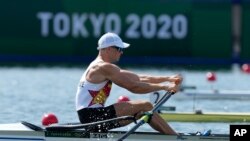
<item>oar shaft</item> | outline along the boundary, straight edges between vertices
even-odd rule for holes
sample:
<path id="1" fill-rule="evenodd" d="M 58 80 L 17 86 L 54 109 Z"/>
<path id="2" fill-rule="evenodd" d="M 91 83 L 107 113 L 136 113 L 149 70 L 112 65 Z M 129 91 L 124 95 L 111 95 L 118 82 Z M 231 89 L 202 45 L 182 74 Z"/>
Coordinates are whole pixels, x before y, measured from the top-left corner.
<path id="1" fill-rule="evenodd" d="M 146 122 L 144 120 L 140 120 L 138 123 L 125 134 L 120 138 L 116 141 L 122 141 L 128 137 L 131 133 L 135 132 L 137 128 L 138 128 Z"/>
<path id="2" fill-rule="evenodd" d="M 161 98 L 157 104 L 155 104 L 154 109 L 153 107 L 152 112 L 154 112 L 158 111 L 159 108 L 171 97 L 173 93 L 169 92 L 165 92 L 167 93 Z"/>

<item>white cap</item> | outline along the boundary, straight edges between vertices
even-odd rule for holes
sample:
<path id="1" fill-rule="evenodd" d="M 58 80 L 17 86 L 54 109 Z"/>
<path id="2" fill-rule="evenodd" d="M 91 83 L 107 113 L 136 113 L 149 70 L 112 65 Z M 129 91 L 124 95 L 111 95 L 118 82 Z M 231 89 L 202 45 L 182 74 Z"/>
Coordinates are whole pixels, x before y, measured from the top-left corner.
<path id="1" fill-rule="evenodd" d="M 119 36 L 117 34 L 108 32 L 109 33 L 104 34 L 99 40 L 98 42 L 98 46 L 97 49 L 99 50 L 103 48 L 106 48 L 112 46 L 116 46 L 122 48 L 126 48 L 130 46 L 130 44 L 123 42 Z"/>

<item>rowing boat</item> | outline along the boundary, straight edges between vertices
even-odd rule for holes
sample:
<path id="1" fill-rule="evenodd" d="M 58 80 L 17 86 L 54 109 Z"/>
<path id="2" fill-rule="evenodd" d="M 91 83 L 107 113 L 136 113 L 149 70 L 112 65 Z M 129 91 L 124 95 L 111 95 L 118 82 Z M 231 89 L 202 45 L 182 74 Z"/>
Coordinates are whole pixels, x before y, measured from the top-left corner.
<path id="1" fill-rule="evenodd" d="M 155 104 L 153 109 L 149 112 L 146 112 L 138 121 L 132 116 L 117 117 L 117 118 L 100 121 L 84 124 L 67 124 L 61 125 L 57 124 L 53 124 L 44 128 L 27 122 L 16 123 L 12 124 L 0 124 L 0 140 L 17 141 L 15 140 L 24 141 L 73 141 L 71 140 L 78 141 L 88 141 L 92 140 L 113 141 L 121 141 L 126 140 L 130 141 L 139 140 L 143 141 L 147 140 L 164 141 L 170 141 L 185 140 L 190 141 L 201 140 L 199 141 L 224 140 L 229 141 L 229 135 L 213 134 L 209 132 L 200 135 L 192 134 L 168 135 L 152 132 L 136 132 L 136 129 L 142 125 L 148 122 L 149 118 L 153 115 L 153 113 L 158 111 L 159 109 L 173 94 L 172 92 L 166 92 L 162 98 Z M 126 131 L 111 131 L 105 130 L 106 132 L 99 133 L 91 132 L 97 127 L 104 126 L 111 123 L 120 121 L 123 120 L 131 120 L 137 123 L 129 131 L 125 132 Z"/>
<path id="2" fill-rule="evenodd" d="M 82 129 L 69 130 L 51 131 L 45 129 L 47 128 L 43 128 L 33 124 L 25 122 L 19 122 L 21 123 L 4 124 L 0 124 L 0 141 L 98 141 L 115 141 L 121 137 L 125 132 L 126 131 L 109 131 L 105 133 L 98 133 L 86 132 L 86 131 Z M 176 141 L 180 140 L 193 141 L 229 141 L 229 135 L 223 134 L 212 134 L 208 136 L 203 136 L 192 134 L 184 134 L 180 136 L 170 135 L 164 135 L 159 133 L 153 132 L 135 132 L 125 139 L 127 141 L 135 141 L 133 140 L 142 141 L 150 140 L 159 141 Z"/>
<path id="3" fill-rule="evenodd" d="M 208 90 L 190 89 L 184 89 L 174 96 L 174 99 L 179 100 L 185 100 L 189 98 L 196 99 L 203 99 L 224 100 L 250 100 L 250 90 L 226 90 L 220 89 L 222 90 L 214 89 Z M 158 92 L 153 92 L 150 96 L 150 100 L 152 103 L 156 103 L 162 96 L 162 93 L 164 93 L 164 91 L 156 91 Z"/>
<path id="4" fill-rule="evenodd" d="M 179 93 L 181 94 L 176 95 L 175 98 L 178 99 L 194 98 L 199 99 L 210 99 L 231 100 L 250 100 L 250 91 L 248 90 L 224 90 L 213 89 L 209 90 L 185 90 L 181 92 Z"/>
<path id="5" fill-rule="evenodd" d="M 250 122 L 250 113 L 235 113 L 217 112 L 209 112 L 205 113 L 195 112 L 197 113 L 191 112 L 168 112 L 166 113 L 161 113 L 161 116 L 167 121 L 185 122 L 232 122 Z"/>
<path id="6" fill-rule="evenodd" d="M 162 117 L 167 121 L 186 122 L 250 122 L 250 113 L 243 113 L 215 112 L 210 112 L 203 113 L 202 111 L 190 112 L 184 112 L 180 113 L 174 112 L 168 112 L 170 111 L 174 111 L 176 107 L 168 107 L 162 106 L 158 108 L 158 112 L 160 112 Z M 232 96 L 233 94 L 223 91 L 221 91 L 225 93 L 215 94 L 200 94 L 190 93 L 190 95 L 186 94 L 176 94 L 174 98 L 187 97 L 185 98 L 186 100 L 189 95 L 189 97 L 206 98 L 208 99 L 213 97 L 214 98 L 232 98 L 237 96 Z M 157 91 L 150 95 L 150 100 L 152 104 L 156 103 L 161 99 L 163 95 L 162 96 L 163 91 Z M 245 91 L 245 93 L 242 92 L 237 98 L 243 98 L 249 97 L 250 99 L 250 91 L 248 95 Z M 185 92 L 184 90 L 182 93 Z"/>

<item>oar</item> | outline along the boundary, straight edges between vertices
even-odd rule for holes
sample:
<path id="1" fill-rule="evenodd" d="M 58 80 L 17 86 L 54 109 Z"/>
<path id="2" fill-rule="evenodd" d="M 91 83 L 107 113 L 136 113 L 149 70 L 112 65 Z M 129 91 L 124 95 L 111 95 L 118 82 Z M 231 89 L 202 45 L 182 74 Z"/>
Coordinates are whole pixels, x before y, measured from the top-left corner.
<path id="1" fill-rule="evenodd" d="M 147 123 L 150 118 L 153 114 L 155 112 L 170 98 L 172 94 L 173 94 L 175 93 L 167 92 L 166 93 L 159 101 L 159 102 L 156 103 L 153 109 L 149 112 L 145 113 L 145 115 L 140 118 L 136 125 L 132 128 L 120 138 L 119 137 L 118 141 L 123 141 L 125 139 L 131 134 L 138 128 L 145 123 Z"/>

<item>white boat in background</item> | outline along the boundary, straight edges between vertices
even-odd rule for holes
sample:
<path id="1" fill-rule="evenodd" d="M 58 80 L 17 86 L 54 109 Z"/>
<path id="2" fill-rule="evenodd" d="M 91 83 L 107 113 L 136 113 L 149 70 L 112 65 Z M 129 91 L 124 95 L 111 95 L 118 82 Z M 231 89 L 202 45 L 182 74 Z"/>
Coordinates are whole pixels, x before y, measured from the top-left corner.
<path id="1" fill-rule="evenodd" d="M 250 100 L 250 90 L 220 90 L 215 89 L 211 90 L 185 90 L 181 92 L 174 97 L 177 99 L 188 98 L 205 99 L 218 99 L 222 100 L 223 99 L 242 100 Z"/>
<path id="2" fill-rule="evenodd" d="M 67 130 L 53 131 L 49 131 L 41 127 L 25 122 L 21 123 L 5 124 L 0 124 L 0 141 L 115 141 L 121 137 L 125 132 L 126 131 L 110 131 L 106 133 L 96 133 L 86 132 L 85 130 L 81 129 Z M 207 136 L 203 136 L 192 134 L 188 134 L 179 136 L 169 135 L 165 135 L 154 132 L 134 132 L 124 140 L 127 141 L 146 141 L 146 140 L 150 141 L 154 140 L 155 141 L 177 141 L 181 140 L 192 141 L 229 141 L 229 135 L 223 134 L 211 134 Z"/>
<path id="3" fill-rule="evenodd" d="M 198 99 L 207 99 L 230 100 L 250 100 L 250 90 L 215 90 L 217 89 L 211 90 L 200 90 L 196 89 L 194 90 L 186 89 L 188 90 L 183 90 L 177 93 L 173 98 L 175 99 L 182 100 L 182 99 L 186 100 L 187 98 Z M 159 99 L 161 98 L 164 91 L 157 91 L 159 92 L 155 92 L 151 95 L 150 96 L 150 100 L 153 104 L 154 103 Z"/>

